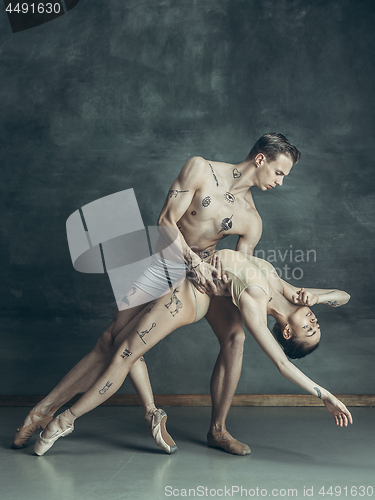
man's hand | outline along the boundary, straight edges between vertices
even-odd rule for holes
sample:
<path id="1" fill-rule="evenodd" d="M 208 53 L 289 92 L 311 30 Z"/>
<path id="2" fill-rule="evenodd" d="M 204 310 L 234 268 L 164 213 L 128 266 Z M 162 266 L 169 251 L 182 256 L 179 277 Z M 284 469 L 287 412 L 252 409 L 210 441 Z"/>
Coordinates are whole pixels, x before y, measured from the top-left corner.
<path id="1" fill-rule="evenodd" d="M 226 274 L 223 274 L 221 262 L 219 257 L 215 254 L 211 258 L 209 262 L 202 261 L 199 265 L 190 269 L 190 278 L 195 286 L 199 292 L 204 293 L 217 295 L 219 293 L 217 285 L 219 281 L 223 280 L 225 284 L 228 280 Z"/>
<path id="2" fill-rule="evenodd" d="M 292 299 L 293 303 L 297 305 L 312 306 L 318 303 L 319 299 L 317 295 L 316 295 L 311 292 L 307 291 L 303 288 L 302 288 L 294 294 L 292 295 Z"/>

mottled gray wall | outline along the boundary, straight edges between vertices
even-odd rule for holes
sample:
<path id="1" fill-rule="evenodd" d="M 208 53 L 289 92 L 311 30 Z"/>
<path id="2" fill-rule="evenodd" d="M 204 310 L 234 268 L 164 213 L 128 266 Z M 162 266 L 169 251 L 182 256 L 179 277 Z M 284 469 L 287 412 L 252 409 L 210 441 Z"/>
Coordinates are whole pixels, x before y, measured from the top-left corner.
<path id="1" fill-rule="evenodd" d="M 374 393 L 374 263 L 374 115 L 375 5 L 373 1 L 241 0 L 152 0 L 141 2 L 137 0 L 82 0 L 71 12 L 52 22 L 13 35 L 4 12 L 0 13 L 1 273 L 1 377 L 3 394 L 45 393 L 87 352 L 110 321 L 115 304 L 107 277 L 74 272 L 66 243 L 65 219 L 80 206 L 111 193 L 134 187 L 145 225 L 154 225 L 169 186 L 186 160 L 193 155 L 236 163 L 244 159 L 255 140 L 266 131 L 282 131 L 302 152 L 302 158 L 280 189 L 265 193 L 254 191 L 254 198 L 264 222 L 264 232 L 259 248 L 265 251 L 316 250 L 316 261 L 296 263 L 294 253 L 275 266 L 301 267 L 304 278 L 293 283 L 343 288 L 353 296 L 349 306 L 335 311 L 317 307 L 324 335 L 320 349 L 298 365 L 319 383 L 338 393 Z M 209 379 L 219 345 L 204 320 L 198 324 L 180 330 L 155 347 L 147 357 L 155 393 L 206 393 L 209 389 Z M 283 379 L 250 337 L 246 344 L 245 363 L 239 391 L 253 393 L 299 392 L 298 388 Z M 228 237 L 224 244 L 233 246 L 236 240 Z"/>

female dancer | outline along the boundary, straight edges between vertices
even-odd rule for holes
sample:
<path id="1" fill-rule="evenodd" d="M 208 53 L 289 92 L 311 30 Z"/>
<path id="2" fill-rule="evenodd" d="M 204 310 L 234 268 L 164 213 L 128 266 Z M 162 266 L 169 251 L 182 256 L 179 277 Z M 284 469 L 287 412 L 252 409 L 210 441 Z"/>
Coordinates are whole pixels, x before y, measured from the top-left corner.
<path id="1" fill-rule="evenodd" d="M 306 355 L 317 347 L 321 336 L 320 328 L 315 316 L 308 307 L 318 303 L 330 305 L 336 307 L 345 304 L 350 298 L 347 293 L 339 290 L 299 289 L 280 279 L 272 265 L 264 260 L 231 250 L 222 250 L 217 253 L 228 278 L 226 283 L 221 285 L 222 294 L 230 294 L 235 305 L 239 308 L 244 324 L 260 346 L 274 363 L 282 375 L 308 392 L 320 398 L 335 419 L 336 424 L 342 427 L 352 423 L 352 417 L 346 406 L 328 391 L 311 380 L 289 361 L 287 356 L 296 358 Z M 107 369 L 83 396 L 67 410 L 52 420 L 41 434 L 34 447 L 36 455 L 43 455 L 59 437 L 66 436 L 74 430 L 74 420 L 101 404 L 119 389 L 134 362 L 161 340 L 177 328 L 199 320 L 206 314 L 210 300 L 209 295 L 197 293 L 189 280 L 184 280 L 178 287 L 158 299 L 139 313 L 115 339 L 117 351 Z M 267 314 L 273 315 L 277 322 L 275 333 L 283 347 L 282 349 L 267 327 Z M 215 436 L 209 436 L 208 444 L 215 447 Z"/>

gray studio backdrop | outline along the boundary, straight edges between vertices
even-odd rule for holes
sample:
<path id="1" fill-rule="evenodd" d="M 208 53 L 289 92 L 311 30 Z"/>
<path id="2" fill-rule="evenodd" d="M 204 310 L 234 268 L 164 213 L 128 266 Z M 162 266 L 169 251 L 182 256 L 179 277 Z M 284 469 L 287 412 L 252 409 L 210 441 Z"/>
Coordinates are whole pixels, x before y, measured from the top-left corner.
<path id="1" fill-rule="evenodd" d="M 254 189 L 254 198 L 265 225 L 259 247 L 297 285 L 343 288 L 353 296 L 350 303 L 342 309 L 316 308 L 323 332 L 321 348 L 298 365 L 312 378 L 336 393 L 374 393 L 374 220 L 374 115 L 375 5 L 374 1 L 232 0 L 82 0 L 67 15 L 35 28 L 13 34 L 4 11 L 0 13 L 1 271 L 1 394 L 44 394 L 91 348 L 110 321 L 116 305 L 107 276 L 82 274 L 73 270 L 66 239 L 65 222 L 69 215 L 87 203 L 122 190 L 134 188 L 145 226 L 155 224 L 168 189 L 186 160 L 193 155 L 236 163 L 244 159 L 255 140 L 266 131 L 283 132 L 303 153 L 282 188 L 263 193 Z M 208 393 L 210 376 L 218 350 L 218 343 L 204 320 L 173 333 L 146 356 L 155 393 Z M 282 377 L 248 335 L 239 393 L 285 393 L 302 392 Z M 228 237 L 222 243 L 233 248 L 237 240 Z M 121 391 L 132 392 L 131 386 L 126 383 Z"/>

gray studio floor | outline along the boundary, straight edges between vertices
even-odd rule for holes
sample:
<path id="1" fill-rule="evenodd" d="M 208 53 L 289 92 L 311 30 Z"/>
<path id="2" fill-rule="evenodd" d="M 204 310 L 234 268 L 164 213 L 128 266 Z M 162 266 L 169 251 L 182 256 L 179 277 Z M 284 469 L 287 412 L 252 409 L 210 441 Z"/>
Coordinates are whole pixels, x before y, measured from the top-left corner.
<path id="1" fill-rule="evenodd" d="M 29 408 L 1 408 L 0 500 L 86 500 L 103 499 L 110 500 L 126 498 L 137 500 L 172 498 L 187 496 L 205 498 L 219 497 L 274 496 L 328 498 L 318 494 L 321 487 L 342 487 L 333 491 L 333 497 L 371 496 L 371 487 L 375 489 L 375 408 L 353 408 L 354 425 L 345 429 L 336 428 L 332 416 L 323 408 L 232 408 L 227 426 L 236 437 L 241 438 L 251 446 L 252 454 L 247 457 L 236 457 L 205 446 L 205 435 L 211 408 L 185 407 L 168 407 L 168 428 L 180 449 L 170 457 L 158 449 L 148 434 L 141 418 L 141 409 L 136 407 L 106 407 L 97 409 L 79 420 L 72 435 L 59 440 L 44 457 L 35 457 L 32 446 L 19 450 L 10 449 L 11 436 Z"/>

